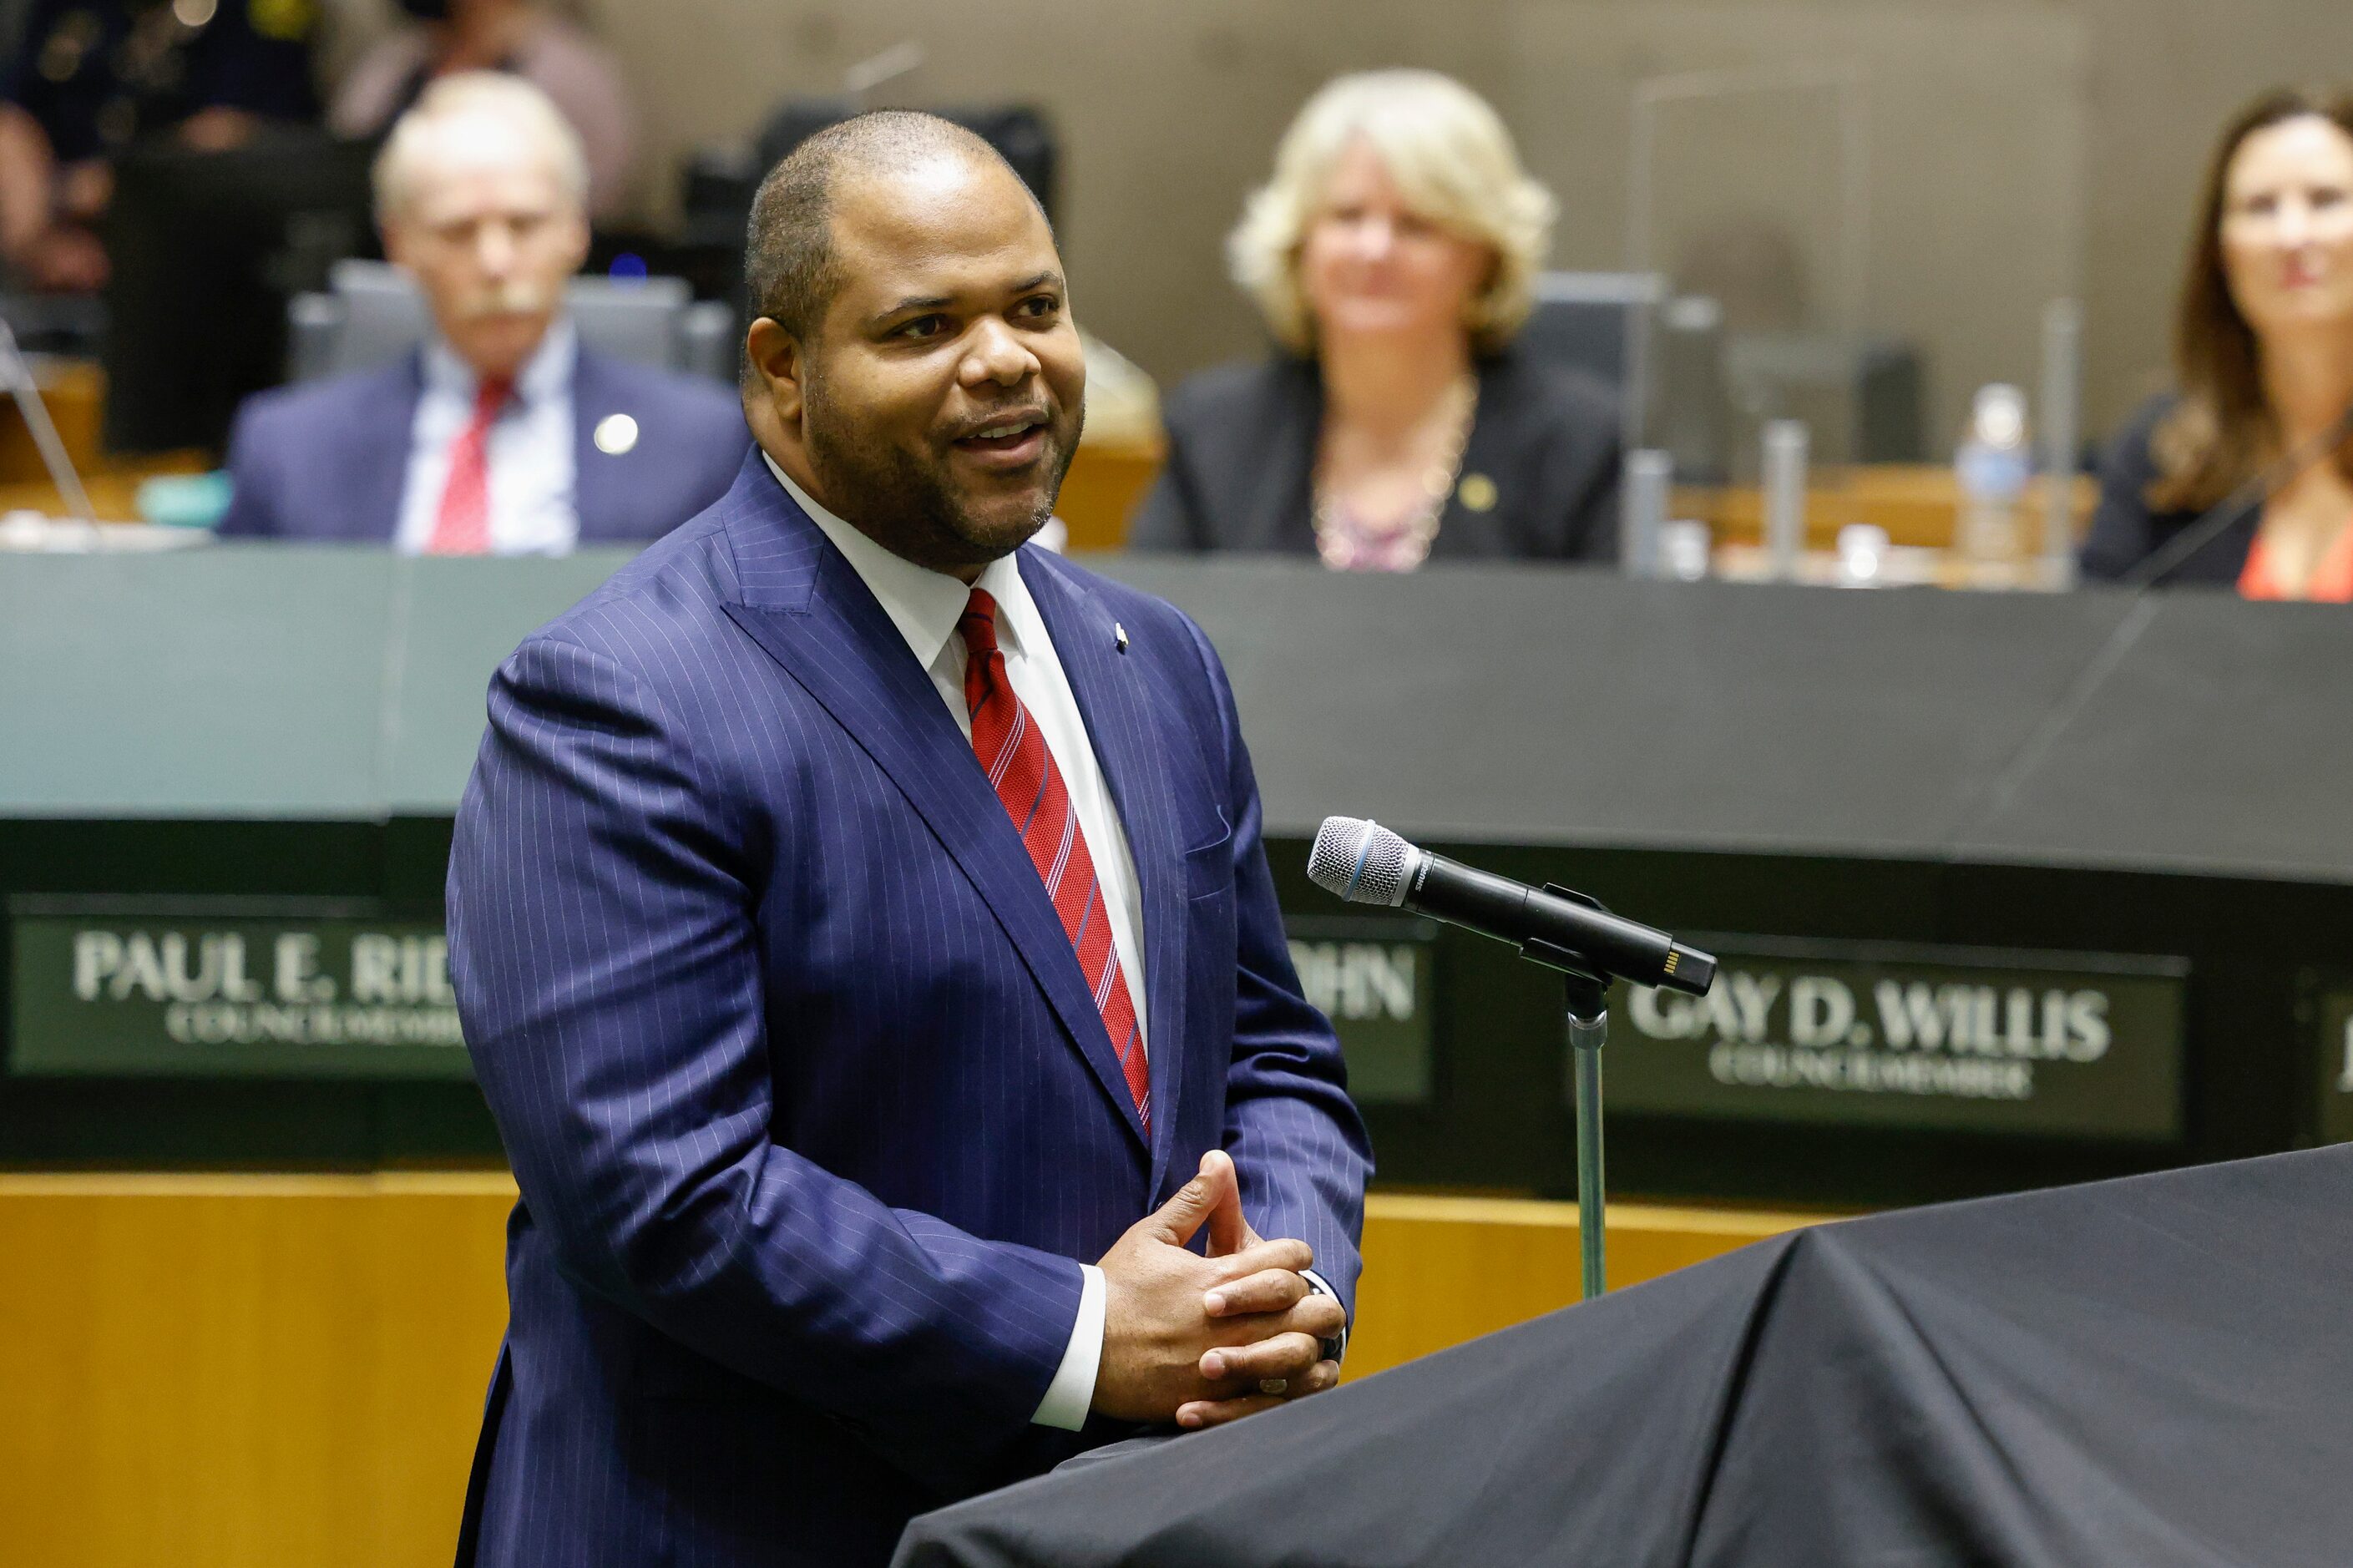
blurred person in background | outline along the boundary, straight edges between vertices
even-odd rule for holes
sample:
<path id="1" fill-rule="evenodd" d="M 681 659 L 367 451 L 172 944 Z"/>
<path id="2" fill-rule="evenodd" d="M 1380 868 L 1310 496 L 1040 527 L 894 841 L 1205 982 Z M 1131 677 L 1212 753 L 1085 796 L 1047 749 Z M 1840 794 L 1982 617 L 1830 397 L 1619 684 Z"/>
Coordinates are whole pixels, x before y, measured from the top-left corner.
<path id="1" fill-rule="evenodd" d="M 527 0 L 399 0 L 410 24 L 387 36 L 362 55 L 333 96 L 328 113 L 330 126 L 341 134 L 361 137 L 381 134 L 440 77 L 490 69 L 520 76 L 545 92 L 581 138 L 588 171 L 587 212 L 600 223 L 612 217 L 625 198 L 636 149 L 636 116 L 611 52 L 574 24 Z"/>
<path id="2" fill-rule="evenodd" d="M 106 283 L 109 268 L 98 226 L 113 191 L 109 159 L 136 142 L 166 135 L 197 150 L 220 151 L 242 144 L 265 122 L 311 122 L 319 116 L 311 68 L 318 6 L 309 0 L 36 0 L 26 14 L 21 47 L 0 61 L 0 253 L 19 286 L 49 292 L 92 292 Z"/>
<path id="3" fill-rule="evenodd" d="M 390 365 L 259 395 L 239 410 L 228 458 L 233 496 L 222 535 L 388 542 L 407 553 L 556 553 L 585 544 L 654 538 L 717 499 L 731 485 L 751 441 L 735 395 L 721 384 L 606 356 L 582 346 L 563 311 L 565 283 L 587 253 L 586 174 L 578 139 L 543 92 L 513 76 L 475 72 L 438 80 L 395 129 L 375 167 L 377 214 L 388 257 L 420 284 L 437 331 L 427 344 Z"/>
<path id="4" fill-rule="evenodd" d="M 1188 381 L 1166 399 L 1167 462 L 1134 518 L 1130 543 L 1144 549 L 1315 553 L 1336 569 L 1406 571 L 1432 557 L 1608 560 L 1615 554 L 1621 457 L 1616 401 L 1604 386 L 1577 372 L 1515 355 L 1511 341 L 1532 307 L 1532 280 L 1546 250 L 1554 201 L 1524 170 L 1493 108 L 1455 80 L 1427 70 L 1390 70 L 1338 78 L 1308 101 L 1280 143 L 1272 182 L 1254 195 L 1228 247 L 1234 276 L 1258 302 L 1282 352 L 1270 362 L 1219 368 Z"/>
<path id="5" fill-rule="evenodd" d="M 2353 94 L 2283 90 L 2266 94 L 2242 110 L 2225 131 L 2207 174 L 2175 328 L 2178 389 L 2147 404 L 2113 443 L 2102 464 L 2100 505 L 2081 558 L 2086 576 L 2117 578 L 2163 549 L 2195 521 L 2262 479 L 2270 482 L 2241 503 L 2225 529 L 2160 574 L 2168 582 L 2234 584 L 2244 597 L 2353 601 L 2353 443 L 2340 439 L 2353 400 Z"/>

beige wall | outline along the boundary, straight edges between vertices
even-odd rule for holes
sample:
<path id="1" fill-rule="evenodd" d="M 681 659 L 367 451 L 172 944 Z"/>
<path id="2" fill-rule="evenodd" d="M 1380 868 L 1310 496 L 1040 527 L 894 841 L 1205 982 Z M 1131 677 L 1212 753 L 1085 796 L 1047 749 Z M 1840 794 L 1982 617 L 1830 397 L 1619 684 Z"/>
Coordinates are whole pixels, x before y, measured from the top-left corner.
<path id="1" fill-rule="evenodd" d="M 700 142 L 741 136 L 779 95 L 832 89 L 848 63 L 910 37 L 927 44 L 930 62 L 887 96 L 915 104 L 1023 96 L 1047 107 L 1066 138 L 1065 234 L 1081 312 L 1106 337 L 1165 379 L 1252 349 L 1253 324 L 1221 278 L 1219 242 L 1292 109 L 1320 80 L 1340 69 L 1407 61 L 1453 70 L 1494 99 L 1528 145 L 1529 159 L 1571 199 L 1556 258 L 1572 265 L 1614 265 L 1623 255 L 1627 104 L 1634 79 L 1698 66 L 1838 55 L 1871 70 L 1873 216 L 1866 306 L 1874 324 L 1924 339 L 1941 395 L 1997 374 L 2033 379 L 2034 308 L 2050 291 L 2079 286 L 2089 304 L 2091 417 L 2105 426 L 2163 374 L 2165 321 L 2196 170 L 2216 125 L 2234 102 L 2275 79 L 2353 75 L 2353 42 L 2342 0 L 1826 0 L 1788 6 L 1754 0 L 1588 0 L 1571 5 L 1478 0 L 1006 0 L 986 6 L 921 0 L 582 0 L 575 5 L 613 42 L 640 94 L 651 154 L 648 202 L 659 205 L 678 153 Z"/>

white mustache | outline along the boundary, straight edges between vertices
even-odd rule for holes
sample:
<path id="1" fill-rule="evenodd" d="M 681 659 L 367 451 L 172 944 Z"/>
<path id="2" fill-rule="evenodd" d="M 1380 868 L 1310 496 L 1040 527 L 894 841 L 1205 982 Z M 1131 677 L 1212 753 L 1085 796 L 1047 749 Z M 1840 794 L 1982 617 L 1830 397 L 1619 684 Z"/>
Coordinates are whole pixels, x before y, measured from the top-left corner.
<path id="1" fill-rule="evenodd" d="M 464 302 L 459 315 L 468 320 L 492 315 L 542 313 L 551 309 L 554 302 L 554 290 L 526 279 L 510 279 L 480 291 Z"/>

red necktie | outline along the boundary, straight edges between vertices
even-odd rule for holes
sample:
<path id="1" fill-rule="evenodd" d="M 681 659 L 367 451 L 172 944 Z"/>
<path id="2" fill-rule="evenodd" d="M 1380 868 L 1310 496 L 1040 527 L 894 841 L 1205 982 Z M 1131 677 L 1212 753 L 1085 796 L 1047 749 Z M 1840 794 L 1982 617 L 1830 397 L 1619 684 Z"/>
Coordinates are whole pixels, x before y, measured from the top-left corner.
<path id="1" fill-rule="evenodd" d="M 958 625 L 968 652 L 965 686 L 976 755 L 1021 837 L 1077 955 L 1145 1128 L 1150 1131 L 1149 1072 L 1134 1008 L 1113 939 L 1107 910 L 1074 805 L 1040 731 L 1013 689 L 996 635 L 997 603 L 987 592 L 975 588 Z"/>
<path id="2" fill-rule="evenodd" d="M 512 382 L 486 377 L 479 384 L 473 416 L 451 446 L 448 476 L 426 550 L 429 554 L 484 554 L 490 551 L 488 438 L 492 426 L 512 392 Z"/>

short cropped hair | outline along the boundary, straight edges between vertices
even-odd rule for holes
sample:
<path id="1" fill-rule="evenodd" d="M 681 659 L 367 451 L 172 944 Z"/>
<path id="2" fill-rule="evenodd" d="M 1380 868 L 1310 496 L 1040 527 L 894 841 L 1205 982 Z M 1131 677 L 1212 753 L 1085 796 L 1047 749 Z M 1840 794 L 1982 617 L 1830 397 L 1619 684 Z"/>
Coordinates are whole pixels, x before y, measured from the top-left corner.
<path id="1" fill-rule="evenodd" d="M 520 77 L 488 70 L 456 73 L 433 81 L 396 121 L 374 164 L 373 176 L 378 221 L 396 217 L 414 196 L 420 175 L 417 166 L 437 137 L 456 121 L 478 118 L 501 120 L 545 152 L 566 202 L 585 210 L 590 179 L 581 138 L 545 92 Z"/>
<path id="2" fill-rule="evenodd" d="M 840 285 L 831 224 L 836 184 L 844 170 L 899 167 L 945 152 L 1008 166 L 987 141 L 943 118 L 915 110 L 885 110 L 852 116 L 811 134 L 766 174 L 754 196 L 746 232 L 745 286 L 751 314 L 773 319 L 797 341 L 807 344 L 821 323 Z"/>
<path id="3" fill-rule="evenodd" d="M 1497 265 L 1471 305 L 1465 323 L 1479 352 L 1493 353 L 1510 340 L 1533 308 L 1533 281 L 1546 254 L 1556 205 L 1548 190 L 1524 172 L 1508 132 L 1491 105 L 1460 82 L 1432 70 L 1392 69 L 1341 76 L 1325 85 L 1303 107 L 1278 146 L 1272 180 L 1251 195 L 1227 247 L 1231 276 L 1254 298 L 1276 339 L 1292 351 L 1306 354 L 1314 349 L 1314 321 L 1298 279 L 1301 249 L 1346 147 L 1359 136 L 1370 144 L 1409 206 L 1430 221 L 1493 249 Z"/>

